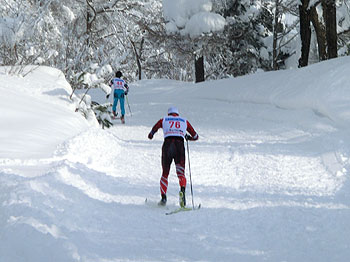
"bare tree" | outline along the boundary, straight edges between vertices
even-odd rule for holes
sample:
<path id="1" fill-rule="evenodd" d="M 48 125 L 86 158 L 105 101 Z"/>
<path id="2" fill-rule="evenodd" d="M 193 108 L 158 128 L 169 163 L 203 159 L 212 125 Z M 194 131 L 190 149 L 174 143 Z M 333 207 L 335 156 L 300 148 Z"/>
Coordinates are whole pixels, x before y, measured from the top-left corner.
<path id="1" fill-rule="evenodd" d="M 318 46 L 319 59 L 322 60 L 329 59 L 337 57 L 337 36 L 336 13 L 336 9 L 335 0 L 323 0 L 315 2 L 313 6 L 309 7 L 310 0 L 302 0 L 299 6 L 300 18 L 300 32 L 302 45 L 301 52 L 301 56 L 299 60 L 299 65 L 300 67 L 308 65 L 308 61 L 310 48 L 311 34 L 310 21 L 314 27 L 316 35 Z M 323 13 L 323 17 L 324 23 L 320 18 L 317 12 L 316 6 L 322 3 Z"/>
<path id="2" fill-rule="evenodd" d="M 143 36 L 142 38 L 139 46 L 139 50 L 137 47 L 135 41 L 133 41 L 130 37 L 129 40 L 133 48 L 135 58 L 138 69 L 138 79 L 141 80 L 142 78 L 142 70 L 141 59 L 143 48 L 144 42 L 145 40 Z"/>
<path id="3" fill-rule="evenodd" d="M 301 56 L 299 60 L 299 67 L 307 66 L 308 64 L 310 48 L 311 37 L 310 18 L 310 12 L 308 8 L 310 0 L 301 0 L 301 4 L 299 5 L 300 25 L 301 48 Z"/>
<path id="4" fill-rule="evenodd" d="M 204 58 L 205 57 L 201 56 L 197 58 L 195 58 L 195 81 L 196 83 L 200 82 L 204 82 L 205 81 L 204 70 Z"/>
<path id="5" fill-rule="evenodd" d="M 328 59 L 334 58 L 337 57 L 337 35 L 336 14 L 336 7 L 335 0 L 323 0 L 322 2 L 324 18 L 326 27 L 326 31 L 327 49 Z"/>
<path id="6" fill-rule="evenodd" d="M 315 5 L 310 8 L 310 19 L 315 30 L 318 48 L 319 61 L 320 60 L 326 60 L 327 58 L 327 48 L 326 33 L 326 29 L 324 24 L 321 20 L 318 14 L 317 9 L 317 5 Z"/>

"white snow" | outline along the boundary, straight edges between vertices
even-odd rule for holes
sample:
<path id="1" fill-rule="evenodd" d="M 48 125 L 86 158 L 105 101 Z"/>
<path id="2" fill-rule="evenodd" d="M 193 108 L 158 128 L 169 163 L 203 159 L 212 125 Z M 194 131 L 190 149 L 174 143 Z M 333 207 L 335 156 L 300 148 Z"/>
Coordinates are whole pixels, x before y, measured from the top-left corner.
<path id="1" fill-rule="evenodd" d="M 129 99 L 132 116 L 127 105 L 126 125 L 116 122 L 111 129 L 100 129 L 93 120 L 87 121 L 75 109 L 75 105 L 69 98 L 71 90 L 62 73 L 55 69 L 40 67 L 23 77 L 6 74 L 8 67 L 0 70 L 0 123 L 0 261 L 8 262 L 57 262 L 82 261 L 86 262 L 179 261 L 348 261 L 350 256 L 350 186 L 349 182 L 350 126 L 350 73 L 350 57 L 342 57 L 300 69 L 256 74 L 248 76 L 198 84 L 153 79 L 130 83 Z M 169 176 L 168 210 L 145 204 L 145 197 L 155 202 L 159 200 L 160 159 L 162 140 L 161 129 L 151 141 L 147 139 L 148 133 L 155 122 L 165 115 L 170 105 L 177 105 L 181 115 L 187 118 L 199 133 L 199 141 L 189 142 L 191 173 L 195 204 L 202 204 L 201 210 L 168 216 L 164 214 L 177 207 L 179 188 L 174 165 Z M 105 102 L 105 92 L 98 89 L 89 91 L 93 101 Z M 188 207 L 192 205 L 191 191 L 188 183 L 187 194 Z M 190 183 L 187 164 L 187 178 Z"/>
<path id="2" fill-rule="evenodd" d="M 191 39 L 197 37 L 204 33 L 208 33 L 218 31 L 223 31 L 226 21 L 220 14 L 211 13 L 212 7 L 212 2 L 209 0 L 163 0 L 163 11 L 164 17 L 166 21 L 166 28 L 167 32 L 172 34 L 178 32 L 179 32 L 183 35 L 190 35 Z"/>
<path id="3" fill-rule="evenodd" d="M 183 33 L 189 34 L 192 38 L 199 36 L 203 33 L 208 33 L 216 31 L 221 31 L 223 30 L 226 23 L 225 19 L 220 15 L 208 12 L 201 12 L 192 16 L 188 22 L 187 21 L 186 26 Z"/>
<path id="4" fill-rule="evenodd" d="M 181 28 L 185 27 L 185 22 L 192 16 L 197 13 L 202 12 L 210 12 L 212 8 L 212 4 L 210 0 L 163 0 L 163 8 L 164 16 L 167 21 L 174 20 L 177 26 Z"/>
<path id="5" fill-rule="evenodd" d="M 24 33 L 24 31 L 22 17 L 18 16 L 15 20 L 15 18 L 7 17 L 0 17 L 0 42 L 4 44 L 6 47 L 13 48 L 16 43 L 17 40 L 22 38 Z"/>
<path id="6" fill-rule="evenodd" d="M 72 23 L 74 21 L 75 17 L 75 16 L 72 10 L 70 10 L 70 8 L 64 5 L 62 7 L 63 13 L 64 11 L 65 17 L 66 17 L 68 21 Z"/>

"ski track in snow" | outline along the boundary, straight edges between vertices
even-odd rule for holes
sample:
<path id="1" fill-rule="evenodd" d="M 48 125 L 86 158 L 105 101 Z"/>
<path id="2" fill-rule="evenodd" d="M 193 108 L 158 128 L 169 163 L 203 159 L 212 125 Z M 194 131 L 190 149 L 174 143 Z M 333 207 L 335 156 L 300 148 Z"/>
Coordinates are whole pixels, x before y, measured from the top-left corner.
<path id="1" fill-rule="evenodd" d="M 56 261 L 116 262 L 123 261 L 342 261 L 350 257 L 349 240 L 350 230 L 343 216 L 350 218 L 348 193 L 344 189 L 349 187 L 346 177 L 349 164 L 348 156 L 349 151 L 337 138 L 337 130 L 328 118 L 322 118 L 311 110 L 290 110 L 260 103 L 238 102 L 233 105 L 217 100 L 209 100 L 210 108 L 202 105 L 203 98 L 199 96 L 174 101 L 200 134 L 199 142 L 189 142 L 192 180 L 194 193 L 194 202 L 203 204 L 201 210 L 168 216 L 163 214 L 177 207 L 178 182 L 173 165 L 169 176 L 168 207 L 162 208 L 145 205 L 145 197 L 157 202 L 159 198 L 160 160 L 162 140 L 161 129 L 150 142 L 146 137 L 154 123 L 163 116 L 171 102 L 171 98 L 182 85 L 169 81 L 169 87 L 150 103 L 144 100 L 145 91 L 138 86 L 131 92 L 133 116 L 127 115 L 127 125 L 116 124 L 110 129 L 91 128 L 60 144 L 50 158 L 24 159 L 0 159 L 0 175 L 1 204 L 0 223 L 8 226 L 0 229 L 1 240 L 7 239 L 0 246 L 0 254 L 9 259 L 5 262 L 26 261 L 24 255 L 37 262 L 46 261 L 50 256 Z M 148 94 L 157 93 L 161 87 L 150 88 L 155 82 L 143 82 Z M 191 205 L 190 186 L 187 190 L 187 203 Z M 309 121 L 295 121 L 301 113 Z M 193 109 L 190 102 L 203 106 Z M 186 170 L 189 185 L 188 164 Z"/>
<path id="2" fill-rule="evenodd" d="M 342 234 L 337 226 L 331 228 L 323 227 L 324 222 L 329 219 L 337 220 L 340 211 L 349 212 L 346 204 L 331 200 L 326 196 L 333 196 L 344 181 L 343 175 L 338 176 L 328 171 L 321 156 L 300 156 L 269 152 L 269 145 L 255 141 L 254 134 L 252 144 L 247 133 L 244 139 L 237 135 L 239 142 L 228 139 L 221 146 L 209 141 L 190 143 L 190 151 L 195 201 L 203 205 L 202 210 L 166 217 L 164 212 L 177 206 L 177 179 L 172 167 L 169 184 L 169 209 L 147 207 L 144 202 L 146 196 L 158 200 L 158 188 L 160 173 L 160 157 L 161 137 L 158 133 L 154 142 L 141 139 L 147 135 L 148 127 L 136 128 L 132 126 L 116 126 L 109 130 L 92 129 L 66 142 L 58 148 L 53 159 L 45 161 L 50 170 L 34 177 L 23 177 L 8 173 L 7 184 L 1 183 L 10 196 L 2 205 L 13 209 L 8 224 L 22 228 L 18 231 L 30 236 L 32 244 L 42 244 L 42 237 L 65 250 L 65 254 L 55 254 L 58 261 L 214 261 L 218 257 L 223 261 L 278 261 L 288 257 L 292 261 L 307 257 L 320 259 L 332 250 L 329 244 Z M 293 246 L 295 254 L 290 254 L 289 245 Z M 260 134 L 260 141 L 269 141 Z M 325 238 L 324 242 L 318 242 L 320 236 Z M 284 137 L 284 144 L 288 147 L 288 140 Z M 304 243 L 305 236 L 310 243 Z M 10 247 L 11 242 L 2 247 Z M 40 251 L 34 248 L 31 253 Z M 191 199 L 188 191 L 188 203 Z"/>

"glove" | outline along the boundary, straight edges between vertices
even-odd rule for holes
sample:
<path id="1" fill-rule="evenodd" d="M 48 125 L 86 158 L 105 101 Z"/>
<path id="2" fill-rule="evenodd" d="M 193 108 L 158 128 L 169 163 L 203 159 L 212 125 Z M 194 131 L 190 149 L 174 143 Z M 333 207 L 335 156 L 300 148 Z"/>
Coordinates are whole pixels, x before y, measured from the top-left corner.
<path id="1" fill-rule="evenodd" d="M 128 91 L 126 91 L 124 92 L 125 96 L 128 94 Z"/>
<path id="2" fill-rule="evenodd" d="M 187 134 L 186 133 L 185 138 L 188 142 L 189 141 L 193 140 L 192 136 L 191 136 Z"/>
<path id="3" fill-rule="evenodd" d="M 151 139 L 153 138 L 153 133 L 151 132 L 148 134 L 148 138 Z"/>
<path id="4" fill-rule="evenodd" d="M 106 97 L 106 99 L 108 99 L 110 95 L 109 93 Z"/>

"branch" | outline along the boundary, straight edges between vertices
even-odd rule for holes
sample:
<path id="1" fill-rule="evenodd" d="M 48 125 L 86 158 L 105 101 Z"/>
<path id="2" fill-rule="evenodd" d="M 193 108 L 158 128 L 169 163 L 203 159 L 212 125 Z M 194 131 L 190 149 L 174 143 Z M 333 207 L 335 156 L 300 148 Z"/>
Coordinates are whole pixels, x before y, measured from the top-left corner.
<path id="1" fill-rule="evenodd" d="M 97 14 L 95 8 L 91 5 L 90 0 L 86 0 L 87 5 L 93 10 L 94 14 L 93 19 L 92 17 L 91 23 L 89 20 L 89 23 L 91 26 L 96 18 Z"/>

